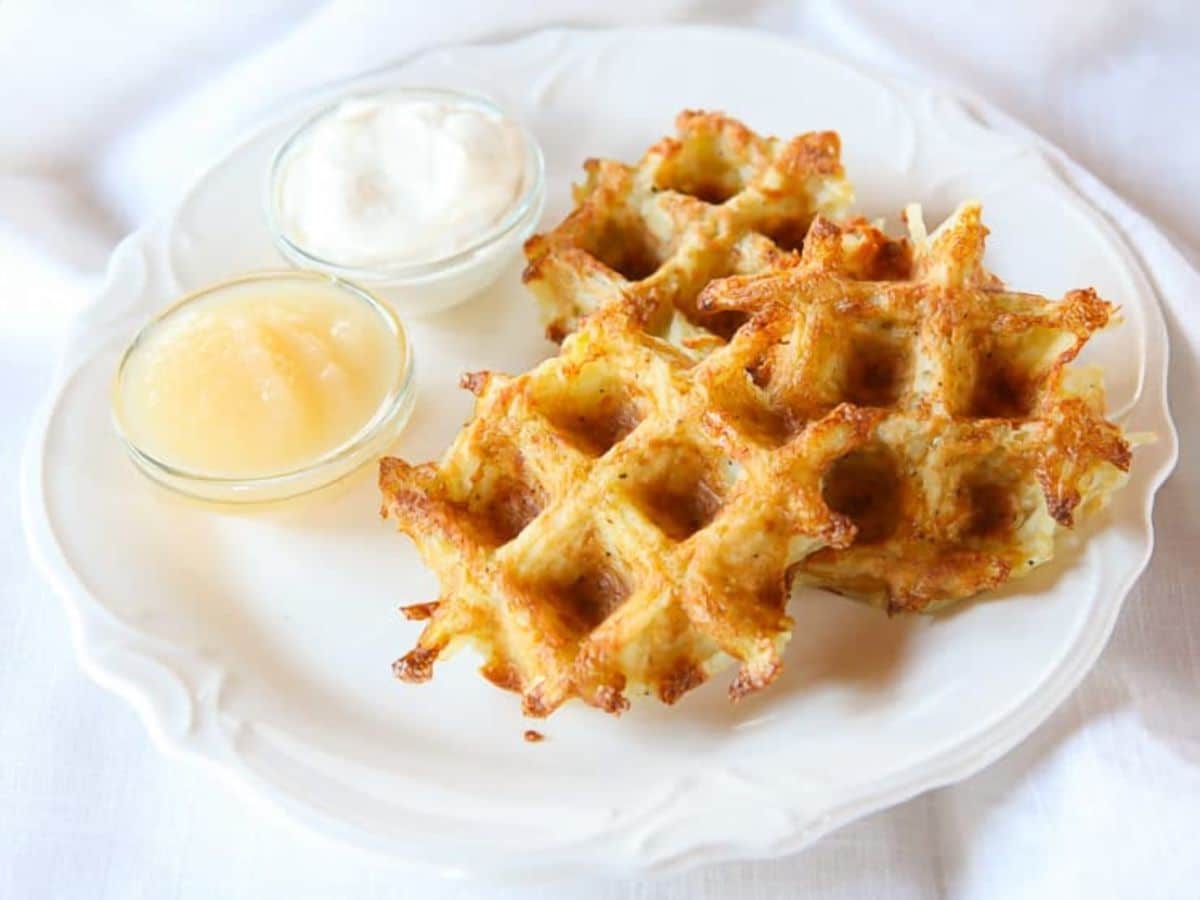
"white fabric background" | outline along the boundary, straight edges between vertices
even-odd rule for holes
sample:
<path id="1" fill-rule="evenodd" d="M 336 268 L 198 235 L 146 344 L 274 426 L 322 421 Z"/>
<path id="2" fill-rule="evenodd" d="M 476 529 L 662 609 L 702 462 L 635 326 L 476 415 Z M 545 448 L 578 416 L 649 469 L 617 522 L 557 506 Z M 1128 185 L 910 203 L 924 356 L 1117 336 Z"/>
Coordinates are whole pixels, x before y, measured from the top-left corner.
<path id="1" fill-rule="evenodd" d="M 717 867 L 654 883 L 590 882 L 528 887 L 439 881 L 325 843 L 247 805 L 206 771 L 166 759 L 153 748 L 131 707 L 87 681 L 74 663 L 63 609 L 31 569 L 17 517 L 16 486 L 20 444 L 49 374 L 62 327 L 94 289 L 116 240 L 167 204 L 226 143 L 279 100 L 323 81 L 388 63 L 426 45 L 503 37 L 544 24 L 609 24 L 656 21 L 720 21 L 764 27 L 878 67 L 975 90 L 1059 144 L 1159 226 L 1194 264 L 1200 257 L 1200 138 L 1196 93 L 1200 83 L 1200 19 L 1192 3 L 1049 0 L 972 4 L 855 0 L 846 3 L 580 2 L 367 4 L 243 0 L 235 5 L 139 1 L 75 4 L 0 3 L 0 898 L 424 897 L 751 898 L 796 897 L 1195 897 L 1200 895 L 1200 518 L 1197 507 L 1197 380 L 1200 375 L 1200 282 L 1165 245 L 1157 256 L 1172 334 L 1171 399 L 1182 440 L 1182 464 L 1158 499 L 1158 554 L 1126 606 L 1109 648 L 1076 694 L 1026 743 L 984 773 L 844 829 L 794 859 Z"/>

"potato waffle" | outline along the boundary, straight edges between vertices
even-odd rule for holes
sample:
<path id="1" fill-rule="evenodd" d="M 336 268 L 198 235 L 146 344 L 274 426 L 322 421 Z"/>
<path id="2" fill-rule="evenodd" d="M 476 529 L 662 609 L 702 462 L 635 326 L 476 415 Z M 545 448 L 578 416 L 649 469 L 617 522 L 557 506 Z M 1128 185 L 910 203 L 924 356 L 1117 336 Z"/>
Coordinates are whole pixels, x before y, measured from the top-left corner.
<path id="1" fill-rule="evenodd" d="M 771 683 L 792 626 L 785 607 L 793 577 L 882 603 L 890 610 L 919 610 L 971 595 L 1028 571 L 1051 556 L 1055 531 L 1121 483 L 1131 455 L 1119 428 L 1106 421 L 1096 373 L 1066 369 L 1092 332 L 1108 323 L 1112 308 L 1091 291 L 1074 291 L 1059 301 L 1002 290 L 981 265 L 984 235 L 977 206 L 968 205 L 928 238 L 916 211 L 909 212 L 911 243 L 892 241 L 861 220 L 842 227 L 818 218 L 796 263 L 774 272 L 714 282 L 696 297 L 697 311 L 744 316 L 744 324 L 702 358 L 646 330 L 642 295 L 625 294 L 589 315 L 556 356 L 517 378 L 481 372 L 463 380 L 478 397 L 475 413 L 441 461 L 418 466 L 387 458 L 380 469 L 385 511 L 411 536 L 442 582 L 440 600 L 408 609 L 413 618 L 431 617 L 415 648 L 395 664 L 402 680 L 425 681 L 440 653 L 467 639 L 483 651 L 485 677 L 522 695 L 527 714 L 544 716 L 573 696 L 613 713 L 626 708 L 628 690 L 642 688 L 671 703 L 732 658 L 741 667 L 729 690 L 734 699 Z M 890 281 L 865 280 L 884 268 L 896 276 Z"/>
<path id="2" fill-rule="evenodd" d="M 827 510 L 819 495 L 822 470 L 868 440 L 873 416 L 845 406 L 783 446 L 764 446 L 723 425 L 708 388 L 724 376 L 720 354 L 696 366 L 680 349 L 645 333 L 620 305 L 596 312 L 554 358 L 515 379 L 488 373 L 467 376 L 463 383 L 478 395 L 474 416 L 439 463 L 414 467 L 394 458 L 381 462 L 384 509 L 414 541 L 441 580 L 442 598 L 409 613 L 432 617 L 416 648 L 395 664 L 399 678 L 422 682 L 439 654 L 457 639 L 470 638 L 485 653 L 484 675 L 498 685 L 521 692 L 528 715 L 545 715 L 573 695 L 613 713 L 626 708 L 625 689 L 644 686 L 669 703 L 704 680 L 725 655 L 743 663 L 730 692 L 737 697 L 773 680 L 791 624 L 785 610 L 788 567 L 822 545 L 847 546 L 854 530 L 847 517 Z"/>
<path id="3" fill-rule="evenodd" d="M 713 392 L 727 410 L 743 410 L 741 428 L 781 442 L 846 403 L 874 415 L 871 440 L 834 463 L 823 475 L 823 499 L 830 509 L 850 517 L 857 531 L 851 547 L 826 547 L 800 560 L 794 574 L 805 581 L 900 611 L 925 611 L 997 586 L 1051 559 L 1058 529 L 1073 526 L 1077 511 L 1099 505 L 1124 481 L 1131 462 L 1130 446 L 1119 427 L 1105 420 L 1100 372 L 1094 367 L 1067 368 L 1093 333 L 1109 324 L 1115 310 L 1091 289 L 1071 291 L 1060 300 L 1007 291 L 982 266 L 985 232 L 976 204 L 965 204 L 934 235 L 926 237 L 918 208 L 910 208 L 909 270 L 900 281 L 850 280 L 871 256 L 847 264 L 846 247 L 865 247 L 829 221 L 814 222 L 800 267 L 775 274 L 732 278 L 710 285 L 697 300 L 703 310 L 752 312 L 751 320 L 721 352 L 727 384 Z"/>
<path id="4" fill-rule="evenodd" d="M 439 600 L 406 608 L 409 617 L 429 620 L 414 648 L 394 665 L 402 680 L 426 681 L 439 655 L 466 641 L 483 652 L 485 677 L 522 695 L 526 714 L 544 716 L 572 697 L 614 713 L 640 688 L 670 704 L 731 660 L 740 665 L 729 692 L 736 699 L 773 681 L 793 625 L 784 608 L 796 578 L 874 602 L 893 612 L 932 609 L 1023 575 L 1052 556 L 1056 533 L 1122 483 L 1131 455 L 1121 429 L 1105 420 L 1098 372 L 1067 368 L 1093 332 L 1109 324 L 1114 310 L 1089 289 L 1056 300 L 1008 291 L 982 265 L 985 236 L 978 205 L 966 204 L 930 236 L 915 206 L 906 212 L 910 236 L 895 240 L 862 218 L 835 223 L 852 200 L 833 133 L 810 133 L 786 142 L 761 137 L 720 114 L 684 112 L 677 119 L 678 135 L 653 146 L 636 166 L 591 159 L 573 211 L 556 229 L 528 241 L 525 280 L 542 304 L 561 352 L 522 376 L 477 373 L 462 380 L 477 396 L 475 414 L 440 461 L 415 467 L 395 458 L 381 462 L 382 509 L 410 536 L 442 582 Z"/>
<path id="5" fill-rule="evenodd" d="M 585 163 L 586 181 L 574 189 L 575 209 L 556 229 L 527 241 L 524 280 L 541 303 L 550 339 L 559 342 L 578 327 L 581 317 L 620 298 L 637 309 L 646 330 L 667 338 L 690 352 L 703 353 L 723 343 L 741 319 L 735 315 L 704 313 L 694 303 L 702 288 L 715 278 L 796 265 L 795 253 L 816 214 L 841 219 L 854 198 L 840 161 L 840 141 L 836 132 L 810 132 L 787 141 L 759 136 L 738 121 L 718 113 L 684 111 L 676 118 L 677 136 L 655 143 L 635 167 L 611 160 L 591 159 Z"/>

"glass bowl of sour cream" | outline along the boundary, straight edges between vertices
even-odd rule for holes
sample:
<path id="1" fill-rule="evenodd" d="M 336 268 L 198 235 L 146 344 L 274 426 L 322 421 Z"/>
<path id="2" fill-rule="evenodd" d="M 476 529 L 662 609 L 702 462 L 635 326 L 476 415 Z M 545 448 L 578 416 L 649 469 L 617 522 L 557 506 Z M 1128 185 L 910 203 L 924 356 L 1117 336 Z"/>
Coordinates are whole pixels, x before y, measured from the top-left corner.
<path id="1" fill-rule="evenodd" d="M 420 315 L 447 308 L 483 290 L 495 280 L 537 225 L 544 202 L 544 165 L 541 150 L 528 130 L 485 97 L 444 89 L 395 87 L 346 97 L 307 120 L 278 149 L 269 168 L 266 216 L 279 250 L 293 265 L 361 283 L 405 314 Z"/>

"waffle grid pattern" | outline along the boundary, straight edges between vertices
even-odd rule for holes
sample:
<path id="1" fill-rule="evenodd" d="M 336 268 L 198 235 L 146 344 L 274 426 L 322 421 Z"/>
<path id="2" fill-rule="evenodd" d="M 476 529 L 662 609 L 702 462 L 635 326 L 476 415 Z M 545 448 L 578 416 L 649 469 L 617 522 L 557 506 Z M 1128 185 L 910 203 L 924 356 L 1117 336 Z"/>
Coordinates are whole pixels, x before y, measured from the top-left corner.
<path id="1" fill-rule="evenodd" d="M 550 338 L 561 343 L 587 313 L 620 300 L 636 311 L 644 328 L 692 352 L 704 353 L 723 343 L 741 321 L 740 317 L 702 312 L 695 303 L 700 291 L 713 279 L 738 274 L 750 274 L 798 264 L 796 252 L 817 214 L 840 220 L 854 198 L 840 162 L 840 140 L 835 132 L 810 132 L 787 141 L 759 136 L 734 119 L 715 113 L 685 111 L 676 118 L 677 135 L 656 143 L 635 167 L 597 158 L 585 162 L 586 181 L 575 189 L 576 208 L 556 229 L 527 241 L 525 282 L 542 305 Z"/>
<path id="2" fill-rule="evenodd" d="M 836 462 L 824 475 L 824 498 L 829 507 L 848 516 L 858 529 L 852 547 L 823 549 L 800 561 L 796 575 L 819 586 L 871 600 L 891 611 L 925 611 L 997 586 L 1051 559 L 1057 528 L 1073 526 L 1078 507 L 1104 499 L 1120 482 L 1132 459 L 1121 429 L 1104 419 L 1098 372 L 1066 368 L 1094 332 L 1108 325 L 1114 309 L 1091 290 L 1072 291 L 1058 300 L 1004 290 L 982 264 L 985 234 L 977 204 L 965 204 L 929 239 L 915 209 L 909 211 L 913 234 L 908 280 L 851 281 L 833 271 L 851 235 L 824 220 L 814 224 L 802 266 L 787 272 L 716 281 L 698 298 L 700 307 L 754 313 L 721 354 L 737 361 L 749 379 L 734 378 L 712 394 L 768 440 L 783 440 L 845 402 L 878 414 L 870 443 Z"/>
<path id="3" fill-rule="evenodd" d="M 1067 368 L 1093 332 L 1109 323 L 1114 310 L 1089 289 L 1055 300 L 1008 291 L 982 265 L 985 235 L 977 205 L 966 204 L 930 236 L 916 208 L 908 210 L 909 239 L 893 240 L 862 219 L 836 224 L 819 214 L 823 200 L 843 193 L 835 155 L 759 138 L 723 117 L 685 112 L 679 138 L 656 145 L 636 169 L 593 161 L 575 213 L 547 236 L 530 241 L 527 278 L 549 309 L 563 345 L 560 354 L 518 377 L 478 372 L 463 381 L 477 396 L 475 414 L 440 461 L 417 466 L 386 458 L 380 469 L 385 512 L 412 538 L 442 583 L 439 600 L 408 607 L 409 617 L 429 620 L 415 648 L 395 663 L 399 678 L 428 680 L 437 659 L 464 641 L 482 651 L 486 678 L 522 695 L 525 713 L 544 717 L 573 696 L 609 712 L 621 712 L 636 689 L 671 703 L 733 659 L 739 667 L 729 692 L 736 699 L 774 680 L 793 625 L 785 606 L 795 578 L 866 599 L 895 612 L 927 610 L 998 585 L 1051 558 L 1055 533 L 1120 485 L 1131 458 L 1120 428 L 1105 421 L 1097 373 Z M 776 236 L 785 220 L 807 226 L 802 253 L 786 252 L 753 228 L 769 221 Z M 641 270 L 605 244 L 637 246 L 627 228 L 664 242 Z M 765 211 L 765 186 L 778 185 L 806 199 Z"/>

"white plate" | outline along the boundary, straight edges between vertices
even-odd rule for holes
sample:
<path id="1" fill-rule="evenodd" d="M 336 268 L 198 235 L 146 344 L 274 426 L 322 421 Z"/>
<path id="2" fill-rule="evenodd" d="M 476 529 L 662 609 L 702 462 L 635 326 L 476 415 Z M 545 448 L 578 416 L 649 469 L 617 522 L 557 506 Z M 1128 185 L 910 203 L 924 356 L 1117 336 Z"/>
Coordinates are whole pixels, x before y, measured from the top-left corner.
<path id="1" fill-rule="evenodd" d="M 671 708 L 642 703 L 620 720 L 571 704 L 543 724 L 522 720 L 517 699 L 480 679 L 469 652 L 445 663 L 427 686 L 394 682 L 389 663 L 412 645 L 420 627 L 395 614 L 398 604 L 433 598 L 436 585 L 407 542 L 378 520 L 373 472 L 297 503 L 252 511 L 218 511 L 175 498 L 150 483 L 126 460 L 109 424 L 107 388 L 119 351 L 143 319 L 181 292 L 251 269 L 280 265 L 259 210 L 266 161 L 289 127 L 325 98 L 314 98 L 242 143 L 201 178 L 170 217 L 133 234 L 115 253 L 105 289 L 74 330 L 59 380 L 25 458 L 24 506 L 34 553 L 68 604 L 84 668 L 139 707 L 159 743 L 205 759 L 327 834 L 447 870 L 496 873 L 637 872 L 790 852 L 856 817 L 976 771 L 1027 735 L 1076 685 L 1102 648 L 1126 593 L 1151 554 L 1151 498 L 1174 462 L 1176 444 L 1165 403 L 1166 338 L 1156 296 L 1122 235 L 1066 183 L 1073 169 L 1060 154 L 1012 125 L 996 131 L 983 107 L 867 74 L 769 35 L 710 29 L 660 29 L 614 32 L 547 32 L 502 45 L 438 50 L 356 84 L 390 80 L 484 90 L 529 124 L 545 146 L 550 192 L 546 221 L 558 220 L 586 155 L 635 159 L 686 106 L 726 109 L 762 132 L 786 135 L 813 128 L 837 128 L 864 213 L 894 217 L 905 202 L 920 199 L 935 222 L 963 198 L 980 197 L 993 232 L 987 262 L 1016 287 L 1054 294 L 1090 283 L 1123 307 L 1127 324 L 1088 347 L 1088 357 L 1106 364 L 1112 408 L 1129 429 L 1156 431 L 1159 442 L 1137 450 L 1132 478 L 1110 509 L 1083 529 L 1086 542 L 1064 542 L 1056 562 L 998 595 L 938 618 L 888 617 L 818 591 L 799 595 L 791 608 L 798 623 L 780 682 L 761 695 L 731 707 L 719 678 Z M 460 371 L 485 368 L 520 371 L 549 354 L 515 261 L 497 289 L 457 310 L 409 325 L 417 352 L 418 401 L 410 428 L 395 450 L 412 460 L 437 456 L 469 411 L 471 397 L 454 387 Z M 521 733 L 534 723 L 549 739 L 529 745 Z"/>

